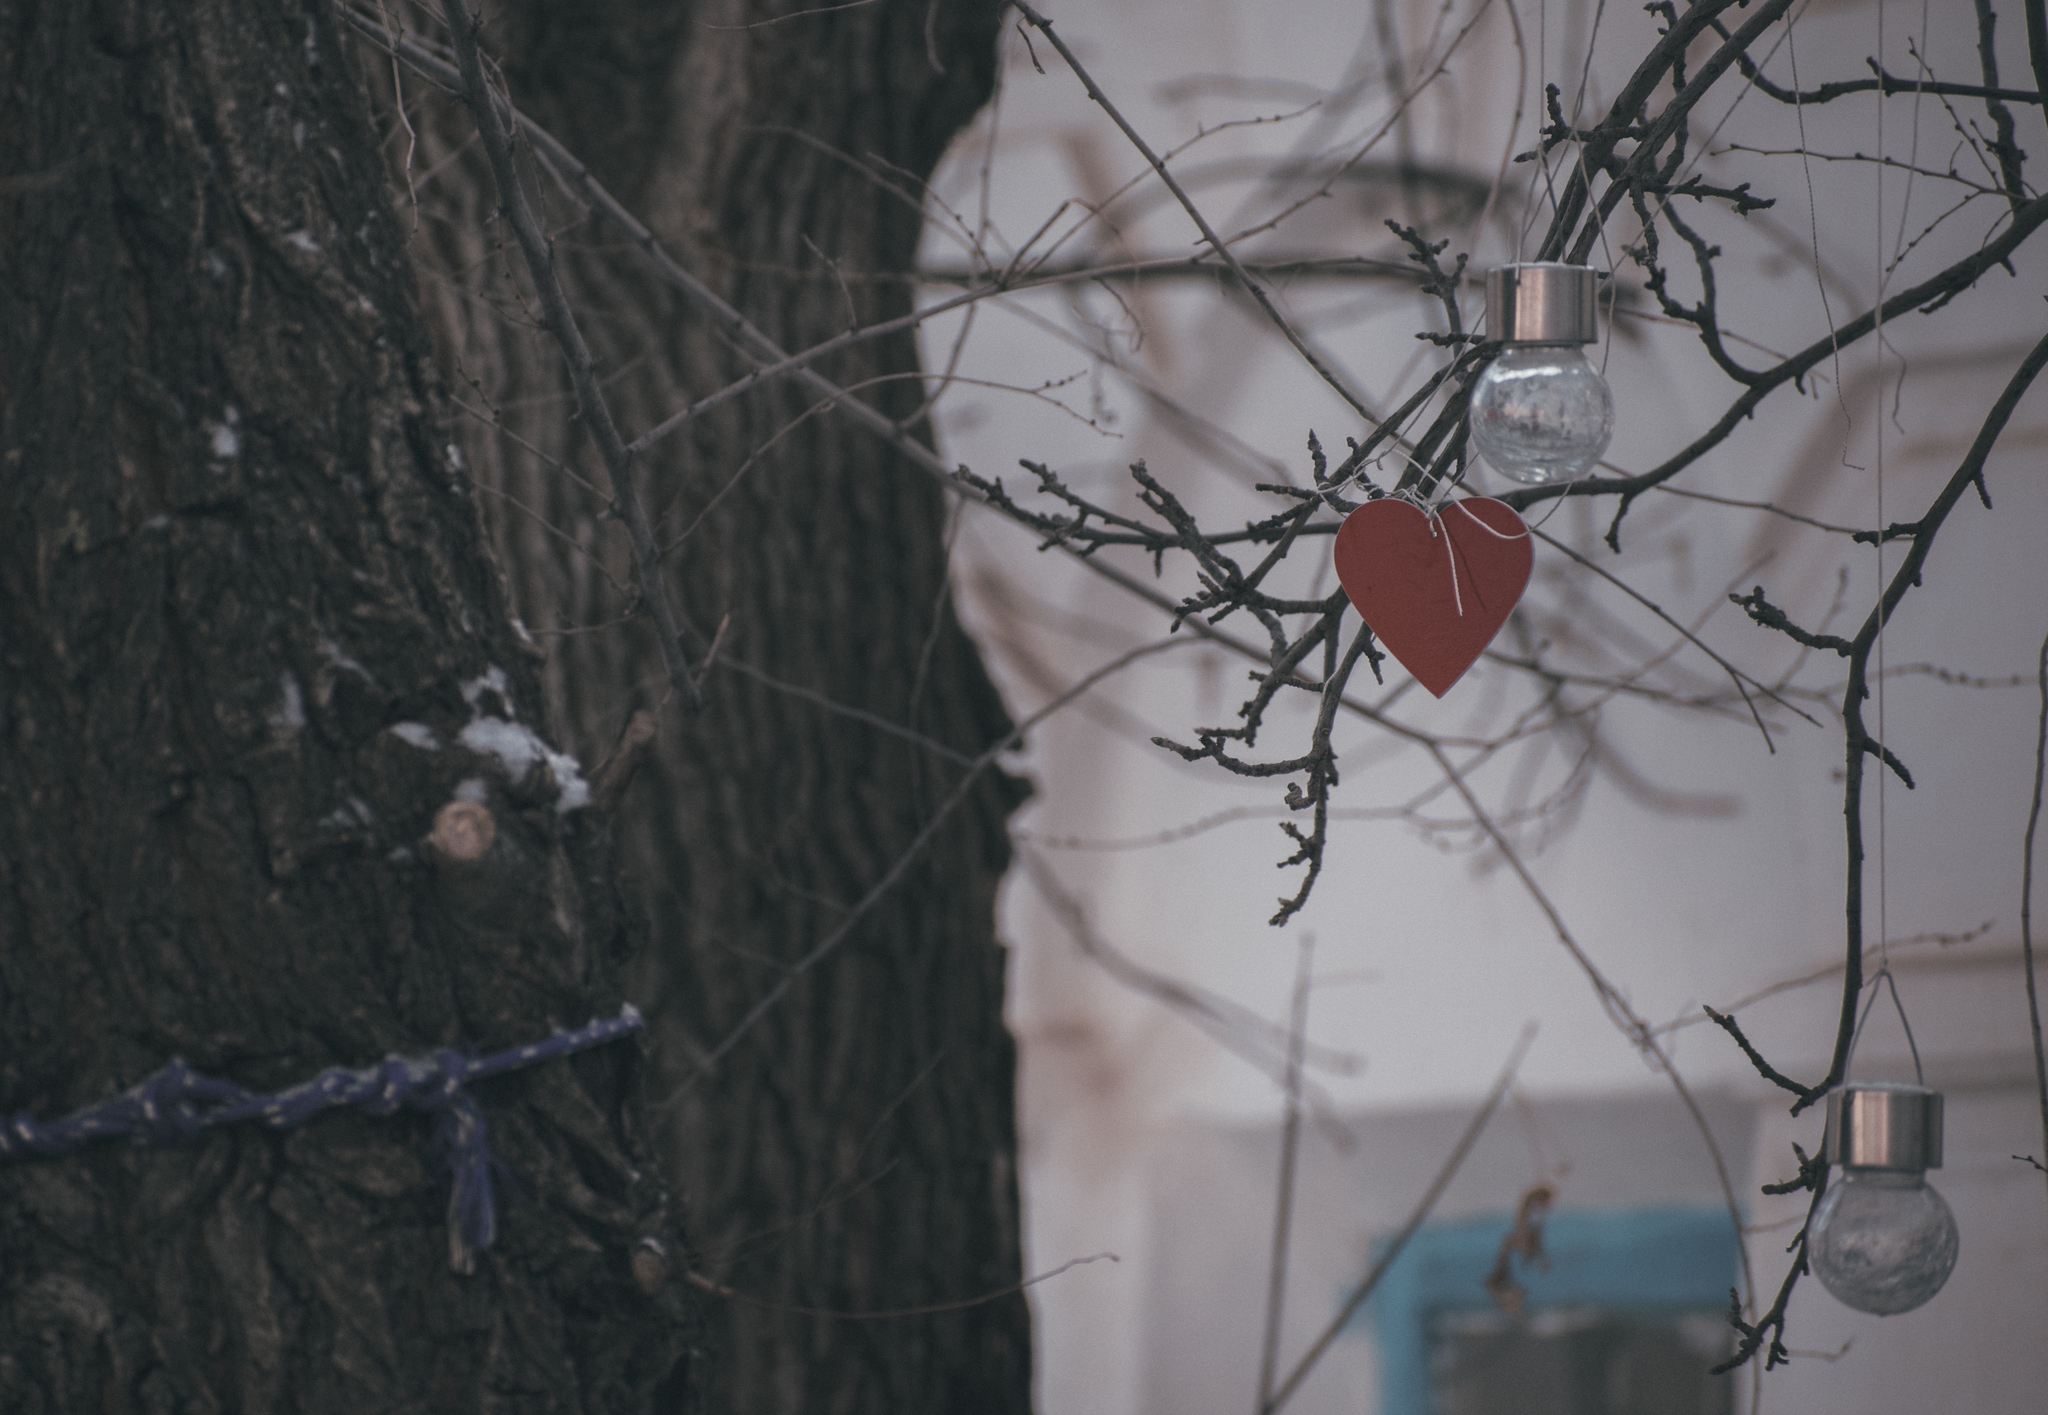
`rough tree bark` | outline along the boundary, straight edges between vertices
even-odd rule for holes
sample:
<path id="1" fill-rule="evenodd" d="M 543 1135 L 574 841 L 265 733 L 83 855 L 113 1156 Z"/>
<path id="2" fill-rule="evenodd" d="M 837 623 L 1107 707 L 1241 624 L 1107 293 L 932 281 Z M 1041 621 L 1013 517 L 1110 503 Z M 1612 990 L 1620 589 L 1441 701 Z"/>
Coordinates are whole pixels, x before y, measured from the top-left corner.
<path id="1" fill-rule="evenodd" d="M 708 1408 L 756 1412 L 1024 1412 L 1029 1404 L 1029 1311 L 1018 1293 L 936 1314 L 860 1319 L 840 1315 L 948 1305 L 1012 1288 L 1020 1280 L 1011 1042 L 1001 1022 L 1003 967 L 992 911 L 1019 787 L 990 772 L 905 880 L 708 1071 L 703 1060 L 897 859 L 959 779 L 959 762 L 1004 737 L 1010 723 L 947 599 L 945 506 L 934 484 L 785 383 L 757 390 L 658 444 L 636 464 L 669 553 L 670 590 L 701 658 L 730 618 L 700 715 L 664 709 L 658 754 L 622 806 L 621 848 L 653 923 L 658 967 L 643 974 L 664 1045 L 657 1109 L 687 1193 L 695 1278 L 709 1287 L 703 1378 Z M 907 309 L 911 268 L 924 204 L 919 182 L 992 88 L 999 2 L 900 0 L 832 9 L 780 0 L 619 1 L 570 7 L 523 0 L 487 7 L 483 38 L 516 104 L 562 140 L 701 277 L 789 350 Z M 523 270 L 491 220 L 497 198 L 460 106 L 409 75 L 402 81 L 414 132 L 388 117 L 385 150 L 401 166 L 411 145 L 437 328 L 482 420 L 470 442 L 521 613 L 546 646 L 549 703 L 585 755 L 603 753 L 635 707 L 655 706 L 667 691 L 654 639 L 636 609 L 626 539 L 591 486 L 605 486 L 601 462 L 576 419 L 560 355 L 533 326 Z M 527 171 L 627 439 L 749 369 L 725 340 L 537 167 Z M 820 370 L 899 418 L 916 419 L 924 391 L 908 336 L 866 344 Z M 952 753 L 916 745 L 765 682 L 759 674 L 927 735 Z"/>
<path id="2" fill-rule="evenodd" d="M 607 820 L 557 795 L 569 772 L 512 767 L 455 739 L 481 716 L 539 724 L 539 663 L 516 634 L 459 459 L 353 46 L 325 0 L 0 5 L 0 935 L 0 1112 L 53 1118 L 132 1084 L 173 1057 L 264 1091 L 397 1052 L 513 1045 L 618 1009 L 631 931 L 614 886 Z M 479 1084 L 497 1155 L 508 1165 L 497 1243 L 466 1277 L 450 1271 L 446 1179 L 431 1160 L 429 1116 L 329 1113 L 296 1130 L 216 1130 L 192 1149 L 144 1150 L 120 1143 L 0 1165 L 0 1408 L 9 1411 L 672 1411 L 688 1385 L 689 1292 L 636 1245 L 682 1243 L 636 1122 L 633 1042 Z M 497 845 L 467 868 L 423 842 L 462 782 L 490 814 Z"/>

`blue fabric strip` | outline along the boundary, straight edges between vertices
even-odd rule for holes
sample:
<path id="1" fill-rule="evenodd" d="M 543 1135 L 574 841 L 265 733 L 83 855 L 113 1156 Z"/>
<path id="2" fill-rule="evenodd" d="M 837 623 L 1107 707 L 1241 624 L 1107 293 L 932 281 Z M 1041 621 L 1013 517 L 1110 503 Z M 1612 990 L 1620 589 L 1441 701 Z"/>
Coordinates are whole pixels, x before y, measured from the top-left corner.
<path id="1" fill-rule="evenodd" d="M 433 1138 L 452 1178 L 448 1217 L 451 1264 L 458 1272 L 472 1271 L 475 1253 L 491 1247 L 497 1230 L 490 1174 L 502 1165 L 490 1153 L 484 1115 L 465 1087 L 473 1081 L 606 1044 L 645 1026 L 640 1012 L 628 1002 L 616 1018 L 596 1020 L 574 1031 L 556 1030 L 549 1038 L 476 1058 L 445 1048 L 426 1058 L 391 1056 L 380 1064 L 362 1068 L 329 1067 L 307 1082 L 272 1094 L 257 1094 L 235 1083 L 201 1075 L 176 1058 L 126 1092 L 45 1125 L 25 1111 L 7 1117 L 0 1127 L 0 1163 L 71 1153 L 89 1143 L 126 1136 L 151 1148 L 193 1144 L 208 1130 L 251 1120 L 279 1129 L 301 1125 L 328 1108 L 350 1106 L 376 1117 L 407 1109 L 437 1113 Z"/>

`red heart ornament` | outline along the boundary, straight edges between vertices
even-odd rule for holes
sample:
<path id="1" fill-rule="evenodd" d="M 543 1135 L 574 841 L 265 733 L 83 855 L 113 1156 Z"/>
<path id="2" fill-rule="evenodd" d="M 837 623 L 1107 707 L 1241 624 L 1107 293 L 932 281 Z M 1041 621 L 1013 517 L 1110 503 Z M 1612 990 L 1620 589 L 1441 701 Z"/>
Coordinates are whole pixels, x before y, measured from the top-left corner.
<path id="1" fill-rule="evenodd" d="M 1525 524 L 1512 508 L 1492 498 L 1469 498 L 1446 504 L 1432 517 L 1408 501 L 1390 497 L 1371 501 L 1348 514 L 1335 536 L 1334 565 L 1351 602 L 1385 648 L 1436 697 L 1442 698 L 1486 648 L 1523 594 L 1532 566 L 1532 539 Z"/>

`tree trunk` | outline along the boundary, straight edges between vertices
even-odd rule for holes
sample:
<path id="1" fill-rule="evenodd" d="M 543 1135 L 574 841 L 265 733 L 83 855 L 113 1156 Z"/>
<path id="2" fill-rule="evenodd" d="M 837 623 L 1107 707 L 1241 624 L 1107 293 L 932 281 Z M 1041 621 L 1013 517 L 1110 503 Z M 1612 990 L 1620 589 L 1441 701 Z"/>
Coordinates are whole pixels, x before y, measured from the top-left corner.
<path id="1" fill-rule="evenodd" d="M 352 44 L 326 0 L 0 5 L 0 874 L 0 1114 L 51 1119 L 115 1094 L 173 1058 L 263 1092 L 398 1053 L 512 1046 L 620 1009 L 630 931 L 615 891 L 608 821 L 574 803 L 572 766 L 518 761 L 543 705 L 537 657 L 520 643 L 464 477 Z M 687 1382 L 688 1306 L 651 1245 L 682 1246 L 635 1122 L 632 1040 L 475 1085 L 505 1181 L 497 1241 L 464 1277 L 451 1269 L 448 1177 L 432 1162 L 432 1116 L 331 1111 L 292 1130 L 241 1124 L 172 1150 L 111 1143 L 0 1162 L 0 1408 L 10 1412 L 673 1411 Z"/>
<path id="2" fill-rule="evenodd" d="M 1019 785 L 991 771 L 865 921 L 707 1069 L 704 1059 L 889 870 L 979 755 L 1011 727 L 947 600 L 945 500 L 930 480 L 786 382 L 761 388 L 689 425 L 635 463 L 668 554 L 669 589 L 700 659 L 727 626 L 701 714 L 665 707 L 656 762 L 622 807 L 621 850 L 653 924 L 665 1145 L 688 1195 L 695 1281 L 709 1289 L 704 1380 L 709 1408 L 751 1412 L 1028 1411 L 1029 1317 L 1020 1282 L 1011 1041 L 1001 1022 L 1003 965 L 992 916 Z M 833 10 L 764 0 L 620 1 L 571 7 L 524 0 L 489 9 L 483 35 L 515 103 L 561 139 L 696 272 L 788 350 L 908 309 L 926 173 L 992 88 L 999 2 L 899 0 Z M 635 707 L 658 705 L 667 686 L 634 592 L 624 533 L 606 518 L 603 467 L 576 419 L 560 357 L 532 327 L 530 298 L 490 219 L 497 199 L 459 106 L 404 77 L 418 147 L 411 165 L 439 329 L 481 423 L 472 446 L 520 611 L 546 646 L 549 702 L 583 751 L 603 751 Z M 606 397 L 628 439 L 748 371 L 703 313 L 654 280 L 617 233 L 579 211 L 553 178 L 534 168 L 531 183 L 605 378 Z M 915 341 L 902 336 L 863 344 L 820 369 L 891 414 L 921 424 Z M 919 745 L 819 703 L 818 697 L 926 735 Z M 414 140 L 392 119 L 385 149 L 401 164 Z M 859 1315 L 953 1305 L 918 1316 Z"/>

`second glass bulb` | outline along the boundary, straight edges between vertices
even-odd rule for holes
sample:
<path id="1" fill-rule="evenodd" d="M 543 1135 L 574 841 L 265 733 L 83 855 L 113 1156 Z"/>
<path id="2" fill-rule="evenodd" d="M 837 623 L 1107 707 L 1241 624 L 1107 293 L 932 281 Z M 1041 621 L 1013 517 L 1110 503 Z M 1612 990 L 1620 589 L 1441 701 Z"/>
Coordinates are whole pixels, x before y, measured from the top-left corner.
<path id="1" fill-rule="evenodd" d="M 1891 1315 L 1925 1304 L 1943 1286 L 1957 1262 L 1958 1229 L 1945 1199 L 1925 1184 L 1920 1171 L 1846 1166 L 1821 1200 L 1809 1232 L 1809 1259 L 1813 1270 L 1827 1290 L 1846 1305 L 1872 1314 Z"/>

